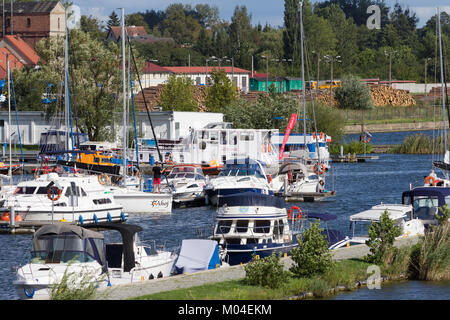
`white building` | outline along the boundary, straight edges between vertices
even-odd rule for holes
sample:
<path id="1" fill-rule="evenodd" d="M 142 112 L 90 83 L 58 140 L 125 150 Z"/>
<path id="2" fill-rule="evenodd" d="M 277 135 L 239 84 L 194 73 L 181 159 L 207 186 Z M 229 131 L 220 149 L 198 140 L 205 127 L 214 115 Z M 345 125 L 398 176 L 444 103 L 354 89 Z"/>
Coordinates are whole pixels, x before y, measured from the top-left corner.
<path id="1" fill-rule="evenodd" d="M 9 116 L 7 110 L 0 112 L 0 144 L 9 143 L 8 136 L 12 136 L 11 143 L 15 144 L 19 144 L 19 131 L 22 145 L 39 145 L 40 141 L 40 135 L 50 129 L 57 129 L 52 126 L 52 122 L 56 122 L 54 118 L 48 120 L 45 113 L 37 111 L 25 112 L 19 112 L 16 117 L 15 111 L 11 113 L 11 123 L 9 123 Z M 182 112 L 172 111 L 166 112 L 162 111 L 160 112 L 151 112 L 151 117 L 157 138 L 167 140 L 178 140 L 182 137 L 188 135 L 190 128 L 197 129 L 204 128 L 207 124 L 215 122 L 222 122 L 224 116 L 220 113 Z M 146 112 L 139 112 L 136 117 L 137 119 L 137 128 L 138 136 L 148 139 L 154 139 L 149 119 Z M 122 127 L 116 127 L 117 136 L 122 136 Z M 17 118 L 19 122 L 17 125 Z"/>
<path id="2" fill-rule="evenodd" d="M 164 84 L 172 74 L 189 76 L 195 85 L 211 85 L 211 73 L 214 69 L 218 71 L 219 67 L 213 66 L 177 67 L 162 67 L 147 61 L 141 77 L 143 88 Z M 221 70 L 225 71 L 228 78 L 233 81 L 237 88 L 245 92 L 249 92 L 250 82 L 250 76 L 251 72 L 247 70 L 235 67 L 226 66 L 224 67 L 220 67 Z"/>

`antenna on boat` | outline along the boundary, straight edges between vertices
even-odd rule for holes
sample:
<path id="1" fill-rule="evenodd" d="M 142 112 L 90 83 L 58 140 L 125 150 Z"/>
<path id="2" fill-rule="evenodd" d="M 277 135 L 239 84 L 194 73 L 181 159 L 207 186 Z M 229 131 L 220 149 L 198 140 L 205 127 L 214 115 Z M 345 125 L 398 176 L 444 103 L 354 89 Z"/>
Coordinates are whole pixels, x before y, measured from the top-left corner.
<path id="1" fill-rule="evenodd" d="M 127 100 L 126 93 L 127 95 L 126 88 L 126 64 L 125 59 L 126 61 L 125 38 L 125 19 L 124 8 L 121 8 L 121 14 L 122 36 L 122 63 L 123 85 L 123 180 L 124 186 L 126 181 L 127 168 L 126 157 L 126 136 L 127 138 L 126 131 L 127 133 L 126 110 Z"/>
<path id="2" fill-rule="evenodd" d="M 300 4 L 299 12 L 300 34 L 301 56 L 301 64 L 302 84 L 303 88 L 302 92 L 303 110 L 304 142 L 305 148 L 306 146 L 306 96 L 305 91 L 306 87 L 305 85 L 304 64 L 304 54 L 303 33 L 303 26 L 302 13 L 303 1 L 301 1 Z"/>

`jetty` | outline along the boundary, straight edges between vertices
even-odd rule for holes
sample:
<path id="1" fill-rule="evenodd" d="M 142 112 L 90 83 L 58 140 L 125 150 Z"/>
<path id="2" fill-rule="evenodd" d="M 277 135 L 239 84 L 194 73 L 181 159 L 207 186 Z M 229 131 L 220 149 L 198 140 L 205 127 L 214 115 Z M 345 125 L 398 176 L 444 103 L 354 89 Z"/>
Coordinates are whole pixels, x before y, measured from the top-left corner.
<path id="1" fill-rule="evenodd" d="M 330 157 L 332 162 L 335 163 L 361 163 L 365 162 L 369 160 L 378 160 L 380 156 L 370 155 L 364 155 L 348 154 L 347 156 L 341 155 L 331 155 Z"/>

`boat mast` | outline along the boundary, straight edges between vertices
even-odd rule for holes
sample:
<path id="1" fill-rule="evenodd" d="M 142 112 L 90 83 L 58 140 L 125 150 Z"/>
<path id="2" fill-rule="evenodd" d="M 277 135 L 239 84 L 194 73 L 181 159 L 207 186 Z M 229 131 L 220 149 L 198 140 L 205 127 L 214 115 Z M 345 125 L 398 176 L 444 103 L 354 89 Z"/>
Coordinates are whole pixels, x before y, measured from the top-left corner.
<path id="1" fill-rule="evenodd" d="M 444 74 L 443 61 L 442 40 L 441 33 L 440 16 L 440 12 L 438 7 L 437 12 L 438 36 L 439 45 L 440 57 L 440 63 L 441 69 L 440 67 L 441 85 L 442 100 L 443 116 L 443 120 L 444 142 L 444 157 L 448 149 L 447 133 L 446 122 L 446 108 L 445 103 L 444 82 Z M 448 173 L 446 170 L 446 177 L 448 180 Z"/>
<path id="2" fill-rule="evenodd" d="M 11 137 L 12 137 L 11 130 L 11 100 L 10 79 L 10 64 L 8 55 L 6 56 L 7 62 L 7 70 L 8 76 L 7 74 L 8 88 L 8 135 L 9 143 L 9 166 L 8 175 L 9 173 L 10 186 L 12 186 L 12 156 Z"/>
<path id="3" fill-rule="evenodd" d="M 68 37 L 67 16 L 67 7 L 65 10 L 65 21 L 66 19 L 65 26 L 65 70 L 64 75 L 65 93 L 64 98 L 65 96 L 65 110 L 64 114 L 65 118 L 65 126 L 66 130 L 65 135 L 65 146 L 66 150 L 69 150 L 69 96 L 68 75 Z"/>
<path id="4" fill-rule="evenodd" d="M 304 54 L 303 33 L 303 28 L 302 13 L 303 1 L 301 1 L 300 4 L 299 16 L 300 30 L 300 36 L 301 54 L 302 84 L 303 90 L 302 90 L 303 112 L 303 118 L 304 140 L 304 144 L 306 150 L 306 98 L 305 91 L 306 87 L 305 83 L 304 66 Z"/>
<path id="5" fill-rule="evenodd" d="M 126 60 L 125 39 L 125 20 L 124 8 L 121 8 L 122 18 L 121 24 L 122 26 L 122 57 L 123 91 L 123 183 L 125 186 L 127 172 L 126 155 L 126 133 L 127 129 L 126 122 L 126 109 L 127 101 L 126 93 L 127 95 L 126 88 L 126 65 L 125 58 Z"/>

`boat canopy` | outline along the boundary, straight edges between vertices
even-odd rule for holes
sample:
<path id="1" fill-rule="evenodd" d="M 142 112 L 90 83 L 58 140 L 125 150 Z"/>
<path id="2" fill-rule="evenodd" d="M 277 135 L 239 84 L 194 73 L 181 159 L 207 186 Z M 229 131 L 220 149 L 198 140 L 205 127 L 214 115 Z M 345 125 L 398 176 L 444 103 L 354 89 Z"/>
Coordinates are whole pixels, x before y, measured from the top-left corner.
<path id="1" fill-rule="evenodd" d="M 215 269 L 220 263 L 218 244 L 216 241 L 199 239 L 183 239 L 179 256 L 175 266 L 177 273 L 182 274 L 186 273 L 188 274 L 205 270 Z"/>
<path id="2" fill-rule="evenodd" d="M 218 197 L 218 206 L 220 207 L 226 205 L 230 207 L 235 206 L 240 206 L 238 207 L 247 206 L 273 207 L 282 209 L 287 207 L 284 199 L 280 197 L 276 196 L 257 193 L 251 192 L 243 192 L 245 193 L 240 193 L 223 196 Z"/>
<path id="3" fill-rule="evenodd" d="M 112 230 L 119 231 L 121 235 L 123 244 L 123 258 L 124 272 L 128 272 L 135 267 L 135 257 L 134 250 L 135 234 L 143 230 L 140 226 L 127 224 L 107 223 L 99 223 L 91 225 L 87 225 L 86 228 L 89 228 L 101 230 Z"/>
<path id="4" fill-rule="evenodd" d="M 35 233 L 32 244 L 31 256 L 35 263 L 69 263 L 72 261 L 83 262 L 96 261 L 101 265 L 106 266 L 104 251 L 104 238 L 103 234 L 72 225 L 55 223 L 57 224 L 47 225 L 42 227 Z"/>
<path id="5" fill-rule="evenodd" d="M 366 210 L 357 214 L 350 216 L 350 221 L 379 221 L 382 214 L 387 210 L 389 214 L 390 219 L 394 220 L 398 220 L 407 217 L 412 211 L 412 206 L 408 205 L 401 205 L 396 204 L 392 205 L 381 205 L 375 206 L 368 210 Z"/>
<path id="6" fill-rule="evenodd" d="M 438 206 L 440 207 L 446 204 L 446 198 L 450 198 L 450 188 L 446 187 L 419 187 L 402 193 L 402 204 L 409 204 L 414 203 L 414 199 L 418 197 L 434 198 L 438 199 Z"/>
<path id="7" fill-rule="evenodd" d="M 324 213 L 314 213 L 308 212 L 307 214 L 307 218 L 310 219 L 319 219 L 322 221 L 326 222 L 330 221 L 338 219 L 337 218 L 337 216 L 335 215 Z"/>

